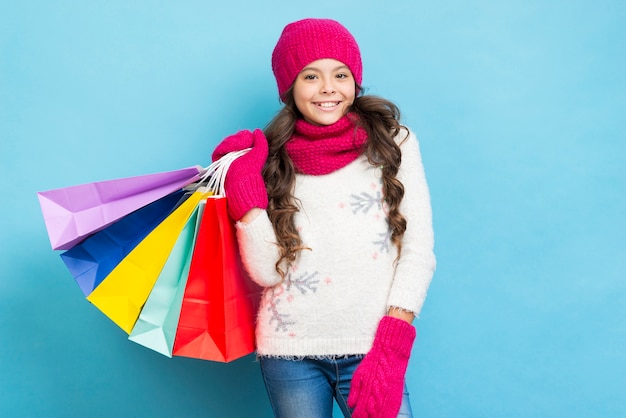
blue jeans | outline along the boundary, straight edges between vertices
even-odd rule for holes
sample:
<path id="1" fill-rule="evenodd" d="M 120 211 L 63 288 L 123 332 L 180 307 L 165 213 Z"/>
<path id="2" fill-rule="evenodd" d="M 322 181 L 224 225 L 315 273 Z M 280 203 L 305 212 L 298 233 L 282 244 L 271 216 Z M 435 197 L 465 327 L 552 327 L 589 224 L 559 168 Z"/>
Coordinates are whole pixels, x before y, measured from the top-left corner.
<path id="1" fill-rule="evenodd" d="M 347 403 L 352 375 L 362 359 L 358 355 L 333 359 L 319 359 L 305 358 L 301 360 L 290 360 L 267 357 L 259 357 L 263 377 L 271 405 L 276 418 L 331 418 L 333 409 L 333 399 L 335 399 L 344 416 L 350 418 L 352 412 Z M 405 387 L 402 403 L 398 417 L 411 418 L 412 416 L 408 393 Z"/>

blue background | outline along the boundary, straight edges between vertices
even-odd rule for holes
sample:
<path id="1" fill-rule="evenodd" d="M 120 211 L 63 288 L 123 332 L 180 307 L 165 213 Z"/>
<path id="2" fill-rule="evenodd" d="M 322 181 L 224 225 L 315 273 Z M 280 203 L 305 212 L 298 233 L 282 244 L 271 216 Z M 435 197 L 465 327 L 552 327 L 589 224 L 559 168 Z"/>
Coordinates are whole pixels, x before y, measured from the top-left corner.
<path id="1" fill-rule="evenodd" d="M 152 416 L 271 417 L 255 358 L 249 356 L 227 365 L 182 358 L 168 359 L 127 340 L 124 333 L 86 301 L 48 240 L 35 193 L 41 190 L 209 163 L 211 150 L 221 138 L 240 129 L 261 127 L 280 109 L 270 65 L 270 53 L 285 23 L 308 16 L 337 18 L 351 30 L 361 44 L 366 92 L 390 98 L 402 108 L 404 120 L 419 136 L 432 195 L 438 267 L 421 319 L 416 322 L 419 334 L 407 375 L 416 417 L 626 417 L 626 75 L 626 4 L 622 1 L 413 1 L 264 2 L 152 1 L 2 1 L 0 16 L 0 159 L 1 165 L 0 416 L 50 416 L 137 417 Z"/>

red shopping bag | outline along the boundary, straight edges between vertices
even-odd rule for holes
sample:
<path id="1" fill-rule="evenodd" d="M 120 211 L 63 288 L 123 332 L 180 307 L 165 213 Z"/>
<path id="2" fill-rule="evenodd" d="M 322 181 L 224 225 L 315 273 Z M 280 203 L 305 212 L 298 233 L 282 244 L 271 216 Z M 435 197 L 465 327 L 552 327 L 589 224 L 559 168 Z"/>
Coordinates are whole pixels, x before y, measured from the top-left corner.
<path id="1" fill-rule="evenodd" d="M 241 262 L 234 225 L 227 212 L 226 197 L 208 197 L 206 201 L 197 236 L 184 294 L 173 350 L 173 355 L 223 362 L 229 362 L 255 351 L 255 339 L 254 334 L 256 313 L 262 289 L 251 281 Z"/>

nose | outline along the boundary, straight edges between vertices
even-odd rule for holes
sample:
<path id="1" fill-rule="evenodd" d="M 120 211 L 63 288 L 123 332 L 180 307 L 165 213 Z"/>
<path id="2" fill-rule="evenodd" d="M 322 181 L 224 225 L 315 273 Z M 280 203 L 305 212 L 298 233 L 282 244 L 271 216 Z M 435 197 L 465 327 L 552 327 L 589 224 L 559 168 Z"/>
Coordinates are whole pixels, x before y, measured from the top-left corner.
<path id="1" fill-rule="evenodd" d="M 333 83 L 332 84 L 332 79 L 325 78 L 323 83 L 321 87 L 321 93 L 324 94 L 332 94 L 336 92 L 336 90 Z"/>

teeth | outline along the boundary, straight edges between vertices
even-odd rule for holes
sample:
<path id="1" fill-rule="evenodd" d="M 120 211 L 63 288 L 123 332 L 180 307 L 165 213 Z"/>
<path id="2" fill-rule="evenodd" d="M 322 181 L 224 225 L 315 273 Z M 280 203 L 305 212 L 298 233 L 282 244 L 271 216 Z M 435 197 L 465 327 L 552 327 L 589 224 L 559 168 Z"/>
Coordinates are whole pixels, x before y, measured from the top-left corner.
<path id="1" fill-rule="evenodd" d="M 319 103 L 318 106 L 323 107 L 332 107 L 338 105 L 339 102 L 322 102 L 324 103 Z"/>

